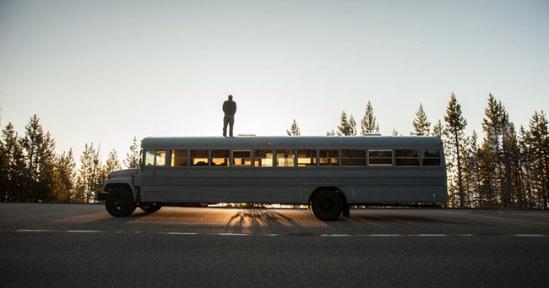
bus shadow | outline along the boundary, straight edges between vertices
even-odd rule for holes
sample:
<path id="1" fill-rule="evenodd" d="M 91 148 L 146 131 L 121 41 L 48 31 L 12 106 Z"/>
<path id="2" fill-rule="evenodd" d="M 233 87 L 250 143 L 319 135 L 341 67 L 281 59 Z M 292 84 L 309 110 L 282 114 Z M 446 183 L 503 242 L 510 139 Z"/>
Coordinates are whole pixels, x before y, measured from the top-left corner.
<path id="1" fill-rule="evenodd" d="M 278 226 L 278 228 L 285 228 L 289 230 L 295 230 L 296 227 L 301 227 L 301 225 L 282 213 L 276 211 L 265 209 L 245 209 L 239 211 L 231 217 L 227 222 L 225 229 L 226 232 L 236 233 L 247 232 L 264 232 L 269 231 L 273 228 Z"/>

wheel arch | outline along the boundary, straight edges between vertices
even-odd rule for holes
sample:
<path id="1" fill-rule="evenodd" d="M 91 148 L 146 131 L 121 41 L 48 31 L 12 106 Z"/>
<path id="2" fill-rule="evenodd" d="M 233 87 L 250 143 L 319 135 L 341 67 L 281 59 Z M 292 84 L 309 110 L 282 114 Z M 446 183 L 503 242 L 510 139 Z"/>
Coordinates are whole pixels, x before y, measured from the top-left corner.
<path id="1" fill-rule="evenodd" d="M 111 182 L 105 184 L 104 190 L 108 193 L 113 189 L 116 188 L 128 188 L 131 193 L 134 201 L 136 201 L 137 197 L 136 196 L 136 192 L 133 186 L 128 183 L 124 182 Z"/>

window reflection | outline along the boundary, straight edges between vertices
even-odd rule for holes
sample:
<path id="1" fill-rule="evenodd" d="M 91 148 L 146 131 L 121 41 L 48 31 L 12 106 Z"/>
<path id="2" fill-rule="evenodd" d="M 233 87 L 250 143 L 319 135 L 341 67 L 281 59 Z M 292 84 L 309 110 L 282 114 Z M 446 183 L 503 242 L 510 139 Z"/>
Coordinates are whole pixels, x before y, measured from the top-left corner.
<path id="1" fill-rule="evenodd" d="M 190 153 L 190 160 L 191 166 L 208 166 L 208 150 L 191 150 Z"/>
<path id="2" fill-rule="evenodd" d="M 255 150 L 254 153 L 254 166 L 257 167 L 272 167 L 273 165 L 273 154 L 272 150 Z"/>
<path id="3" fill-rule="evenodd" d="M 154 166 L 154 162 L 155 156 L 154 151 L 148 150 L 146 150 L 145 153 L 145 162 L 144 160 L 145 166 Z"/>
<path id="4" fill-rule="evenodd" d="M 298 150 L 297 155 L 297 161 L 298 167 L 315 166 L 316 166 L 316 150 Z"/>
<path id="5" fill-rule="evenodd" d="M 212 166 L 228 166 L 229 164 L 230 151 L 228 150 L 212 150 Z"/>
<path id="6" fill-rule="evenodd" d="M 293 150 L 287 149 L 289 150 L 276 150 L 276 163 L 277 167 L 294 167 L 294 157 L 295 155 Z"/>
<path id="7" fill-rule="evenodd" d="M 166 150 L 156 150 L 155 157 L 155 166 L 165 166 L 166 164 L 166 157 L 167 153 Z"/>
<path id="8" fill-rule="evenodd" d="M 319 165 L 324 166 L 337 166 L 338 164 L 338 150 L 320 150 L 319 153 Z"/>
<path id="9" fill-rule="evenodd" d="M 171 166 L 174 167 L 178 167 L 187 166 L 188 164 L 188 151 L 186 150 L 172 150 L 171 155 Z"/>
<path id="10" fill-rule="evenodd" d="M 233 166 L 251 166 L 251 151 L 233 151 Z"/>

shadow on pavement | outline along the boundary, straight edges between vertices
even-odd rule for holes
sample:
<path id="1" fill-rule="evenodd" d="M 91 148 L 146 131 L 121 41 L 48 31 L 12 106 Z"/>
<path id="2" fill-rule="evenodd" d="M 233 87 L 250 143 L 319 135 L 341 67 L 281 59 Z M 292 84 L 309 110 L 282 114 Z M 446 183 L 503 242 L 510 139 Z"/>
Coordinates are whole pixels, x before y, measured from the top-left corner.
<path id="1" fill-rule="evenodd" d="M 273 228 L 286 228 L 282 230 L 294 231 L 297 227 L 301 231 L 301 225 L 283 213 L 271 210 L 263 209 L 245 209 L 239 211 L 230 218 L 227 222 L 225 230 L 227 232 L 237 233 L 244 232 L 264 232 L 270 230 Z"/>

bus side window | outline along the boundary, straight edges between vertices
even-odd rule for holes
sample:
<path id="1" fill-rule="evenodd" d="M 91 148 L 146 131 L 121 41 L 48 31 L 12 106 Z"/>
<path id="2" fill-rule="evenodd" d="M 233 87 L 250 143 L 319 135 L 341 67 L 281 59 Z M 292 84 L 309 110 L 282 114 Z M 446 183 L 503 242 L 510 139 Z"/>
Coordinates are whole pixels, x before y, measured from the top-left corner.
<path id="1" fill-rule="evenodd" d="M 208 166 L 209 161 L 208 158 L 208 150 L 191 150 L 190 153 L 190 165 L 193 166 Z"/>
<path id="2" fill-rule="evenodd" d="M 440 166 L 441 161 L 440 150 L 438 149 L 425 149 L 424 151 L 422 163 L 423 166 Z"/>
<path id="3" fill-rule="evenodd" d="M 338 164 L 338 150 L 319 150 L 319 165 L 322 166 L 337 166 Z"/>
<path id="4" fill-rule="evenodd" d="M 371 166 L 392 166 L 392 150 L 368 150 L 368 164 Z"/>
<path id="5" fill-rule="evenodd" d="M 228 150 L 213 150 L 211 151 L 212 155 L 212 166 L 229 166 L 230 151 Z"/>
<path id="6" fill-rule="evenodd" d="M 295 155 L 294 150 L 290 149 L 286 149 L 284 150 L 276 150 L 276 166 L 279 167 L 294 167 L 294 157 Z"/>
<path id="7" fill-rule="evenodd" d="M 232 165 L 235 166 L 251 166 L 251 151 L 249 150 L 237 150 L 233 151 L 233 158 Z"/>
<path id="8" fill-rule="evenodd" d="M 181 167 L 188 166 L 188 150 L 172 150 L 171 155 L 171 167 Z"/>
<path id="9" fill-rule="evenodd" d="M 255 150 L 254 153 L 254 167 L 273 167 L 273 151 L 271 150 Z"/>
<path id="10" fill-rule="evenodd" d="M 348 149 L 346 150 L 341 150 L 341 164 L 344 166 L 365 166 L 366 164 L 366 151 L 364 150 L 352 150 Z"/>
<path id="11" fill-rule="evenodd" d="M 395 165 L 398 166 L 419 166 L 419 155 L 418 150 L 412 149 L 399 149 L 395 150 Z"/>
<path id="12" fill-rule="evenodd" d="M 155 154 L 154 150 L 145 150 L 144 153 L 144 166 L 154 166 Z"/>
<path id="13" fill-rule="evenodd" d="M 317 161 L 316 162 L 317 155 L 316 150 L 298 150 L 297 155 L 297 163 L 298 167 L 315 166 Z"/>
<path id="14" fill-rule="evenodd" d="M 155 166 L 165 166 L 166 164 L 166 158 L 167 154 L 166 150 L 156 150 L 155 155 Z"/>

